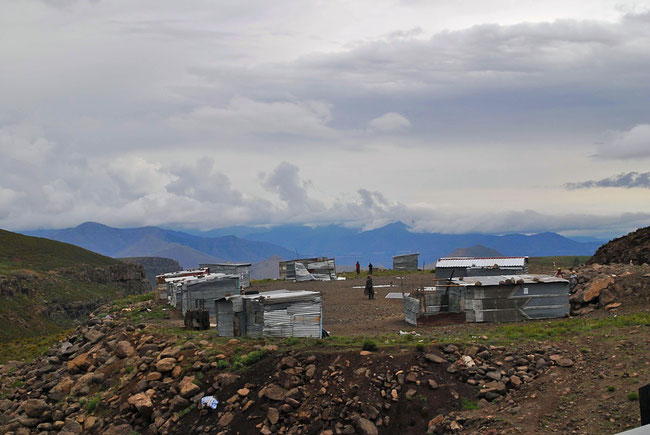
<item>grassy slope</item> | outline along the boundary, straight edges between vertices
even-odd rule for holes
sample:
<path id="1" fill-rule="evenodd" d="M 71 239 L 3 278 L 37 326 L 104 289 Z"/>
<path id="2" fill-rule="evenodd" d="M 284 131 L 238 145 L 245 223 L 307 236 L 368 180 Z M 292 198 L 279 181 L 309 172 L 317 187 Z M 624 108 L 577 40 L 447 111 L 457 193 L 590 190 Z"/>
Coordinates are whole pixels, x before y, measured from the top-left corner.
<path id="1" fill-rule="evenodd" d="M 82 263 L 95 266 L 102 266 L 120 263 L 118 261 L 70 244 L 55 241 L 47 239 L 21 235 L 0 229 L 0 270 L 7 270 L 25 268 L 39 270 L 47 270 L 64 267 L 72 267 Z"/>
<path id="2" fill-rule="evenodd" d="M 58 335 L 64 330 L 73 326 L 72 320 L 66 317 L 47 316 L 45 310 L 57 304 L 102 299 L 113 299 L 119 295 L 119 288 L 110 284 L 91 284 L 60 276 L 55 269 L 72 267 L 84 264 L 95 266 L 110 266 L 121 262 L 72 245 L 41 238 L 31 237 L 0 230 L 0 280 L 5 279 L 5 286 L 13 288 L 14 296 L 0 296 L 0 342 L 50 335 Z"/>

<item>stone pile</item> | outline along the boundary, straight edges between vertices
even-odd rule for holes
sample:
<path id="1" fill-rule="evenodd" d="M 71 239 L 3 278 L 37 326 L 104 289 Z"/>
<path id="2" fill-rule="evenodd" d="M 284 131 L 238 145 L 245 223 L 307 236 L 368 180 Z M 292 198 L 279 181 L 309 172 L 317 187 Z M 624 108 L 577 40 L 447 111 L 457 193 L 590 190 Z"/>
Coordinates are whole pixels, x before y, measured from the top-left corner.
<path id="1" fill-rule="evenodd" d="M 650 301 L 650 267 L 646 264 L 640 266 L 620 264 L 605 265 L 593 264 L 576 269 L 577 280 L 570 290 L 571 315 L 584 315 L 600 308 L 608 310 L 614 310 L 620 307 L 626 301 L 632 305 Z"/>
<path id="2" fill-rule="evenodd" d="M 503 400 L 511 390 L 520 388 L 553 366 L 570 367 L 574 362 L 549 346 L 518 354 L 501 347 L 476 345 L 462 349 L 455 345 L 431 346 L 424 352 L 408 349 L 378 353 L 351 351 L 318 353 L 278 352 L 274 345 L 253 344 L 252 348 L 265 353 L 262 360 L 241 373 L 233 373 L 218 363 L 226 357 L 221 351 L 240 352 L 242 344 L 235 339 L 218 347 L 206 340 L 186 341 L 158 334 L 144 324 L 134 325 L 125 320 L 93 318 L 41 357 L 28 364 L 11 363 L 0 367 L 0 433 L 15 434 L 45 433 L 51 434 L 98 433 L 111 435 L 138 432 L 142 434 L 193 433 L 376 434 L 402 431 L 440 433 L 459 430 L 476 423 L 461 413 L 463 400 L 482 403 Z M 217 409 L 200 409 L 201 398 L 210 394 L 220 400 Z"/>

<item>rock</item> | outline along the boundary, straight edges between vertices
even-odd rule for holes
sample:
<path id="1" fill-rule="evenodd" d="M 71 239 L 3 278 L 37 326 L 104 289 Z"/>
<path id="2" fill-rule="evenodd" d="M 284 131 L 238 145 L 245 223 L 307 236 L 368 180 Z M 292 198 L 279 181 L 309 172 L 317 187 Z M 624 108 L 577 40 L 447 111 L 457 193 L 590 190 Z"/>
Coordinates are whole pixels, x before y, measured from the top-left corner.
<path id="1" fill-rule="evenodd" d="M 599 303 L 603 306 L 610 304 L 610 303 L 614 302 L 615 298 L 614 294 L 607 288 L 605 288 L 600 292 L 599 299 Z"/>
<path id="2" fill-rule="evenodd" d="M 307 379 L 311 379 L 313 378 L 315 373 L 316 367 L 314 364 L 311 364 L 307 366 L 305 370 L 305 376 Z"/>
<path id="3" fill-rule="evenodd" d="M 522 383 L 521 379 L 517 376 L 516 375 L 512 375 L 509 379 L 510 384 L 515 387 L 519 387 Z"/>
<path id="4" fill-rule="evenodd" d="M 232 421 L 234 418 L 234 413 L 230 412 L 227 412 L 219 419 L 218 424 L 221 427 L 225 427 L 229 425 Z"/>
<path id="5" fill-rule="evenodd" d="M 295 366 L 299 363 L 298 362 L 295 358 L 288 356 L 287 357 L 283 357 L 280 362 L 280 368 L 283 369 L 297 367 Z"/>
<path id="6" fill-rule="evenodd" d="M 176 359 L 182 348 L 178 347 L 169 347 L 160 352 L 159 359 L 172 358 Z"/>
<path id="7" fill-rule="evenodd" d="M 486 373 L 486 377 L 487 377 L 495 381 L 500 381 L 501 379 L 501 373 L 497 371 L 490 371 Z"/>
<path id="8" fill-rule="evenodd" d="M 447 362 L 446 359 L 434 354 L 426 354 L 425 357 L 426 360 L 433 363 L 439 364 Z"/>
<path id="9" fill-rule="evenodd" d="M 171 376 L 174 378 L 177 378 L 181 376 L 182 370 L 180 366 L 175 366 L 171 372 Z"/>
<path id="10" fill-rule="evenodd" d="M 438 383 L 434 380 L 433 379 L 429 379 L 428 382 L 429 387 L 434 390 L 438 388 L 439 387 Z"/>
<path id="11" fill-rule="evenodd" d="M 140 414 L 147 417 L 151 415 L 153 410 L 153 405 L 149 397 L 144 393 L 137 393 L 137 394 L 130 396 L 128 400 L 129 404 L 135 407 Z"/>
<path id="12" fill-rule="evenodd" d="M 66 419 L 65 423 L 61 431 L 61 433 L 80 433 L 84 432 L 82 427 L 79 423 L 74 420 L 70 419 Z"/>
<path id="13" fill-rule="evenodd" d="M 84 431 L 90 431 L 96 427 L 98 422 L 98 418 L 94 416 L 87 416 L 85 420 L 83 425 Z"/>
<path id="14" fill-rule="evenodd" d="M 360 355 L 363 356 L 368 356 L 372 354 L 372 352 L 364 350 L 360 352 Z"/>
<path id="15" fill-rule="evenodd" d="M 443 352 L 449 354 L 457 352 L 459 350 L 458 346 L 451 344 L 443 348 Z"/>
<path id="16" fill-rule="evenodd" d="M 443 415 L 439 415 L 435 417 L 428 422 L 428 428 L 434 427 L 444 422 L 444 417 Z"/>
<path id="17" fill-rule="evenodd" d="M 614 283 L 614 278 L 608 275 L 606 276 L 598 277 L 592 281 L 586 289 L 584 295 L 584 302 L 589 302 L 594 300 L 598 298 L 600 294 L 605 288 Z"/>
<path id="18" fill-rule="evenodd" d="M 172 370 L 176 365 L 176 359 L 174 358 L 163 358 L 156 363 L 156 370 L 162 373 L 168 372 Z"/>
<path id="19" fill-rule="evenodd" d="M 135 353 L 135 349 L 133 347 L 128 341 L 124 340 L 119 342 L 118 343 L 115 349 L 115 353 L 118 357 L 123 359 L 129 357 Z"/>
<path id="20" fill-rule="evenodd" d="M 485 361 L 490 359 L 491 356 L 489 351 L 488 350 L 484 350 L 476 354 L 476 357 L 481 359 Z"/>
<path id="21" fill-rule="evenodd" d="M 278 409 L 273 407 L 269 407 L 267 413 L 267 417 L 272 426 L 278 423 L 279 419 L 279 413 Z"/>
<path id="22" fill-rule="evenodd" d="M 363 412 L 367 415 L 370 420 L 376 420 L 379 415 L 379 410 L 373 406 L 369 404 L 363 404 L 361 408 Z"/>
<path id="23" fill-rule="evenodd" d="M 112 425 L 110 426 L 106 429 L 102 431 L 102 435 L 120 435 L 129 434 L 133 433 L 133 428 L 128 424 L 120 424 L 118 425 Z"/>
<path id="24" fill-rule="evenodd" d="M 36 399 L 26 399 L 21 406 L 22 409 L 28 417 L 35 418 L 39 417 L 46 411 L 50 409 L 44 400 Z"/>
<path id="25" fill-rule="evenodd" d="M 486 383 L 481 391 L 481 392 L 485 393 L 490 392 L 494 392 L 500 394 L 505 394 L 507 391 L 506 385 L 502 382 L 492 381 L 493 382 Z"/>
<path id="26" fill-rule="evenodd" d="M 180 389 L 180 393 L 181 397 L 186 398 L 191 397 L 196 394 L 200 391 L 200 387 L 194 383 L 194 376 L 186 376 L 181 380 L 179 385 Z"/>
<path id="27" fill-rule="evenodd" d="M 238 390 L 237 391 L 237 392 L 240 396 L 245 397 L 250 393 L 250 390 L 247 388 L 242 388 Z"/>
<path id="28" fill-rule="evenodd" d="M 574 364 L 573 360 L 569 358 L 562 358 L 557 361 L 557 364 L 562 367 L 572 367 Z"/>
<path id="29" fill-rule="evenodd" d="M 461 360 L 462 364 L 469 368 L 473 367 L 476 365 L 471 356 L 467 355 L 465 355 L 461 357 Z"/>
<path id="30" fill-rule="evenodd" d="M 269 384 L 264 390 L 264 396 L 272 400 L 278 401 L 282 401 L 286 398 L 287 394 L 287 390 L 276 384 Z"/>
<path id="31" fill-rule="evenodd" d="M 145 379 L 148 381 L 156 381 L 161 379 L 162 378 L 162 374 L 159 372 L 154 371 L 149 373 L 148 373 Z"/>
<path id="32" fill-rule="evenodd" d="M 67 362 L 67 371 L 72 374 L 78 373 L 80 372 L 84 372 L 91 366 L 92 362 L 92 356 L 88 353 L 84 353 L 79 355 L 72 360 Z"/>
<path id="33" fill-rule="evenodd" d="M 418 392 L 414 389 L 409 389 L 406 393 L 405 395 L 407 399 L 412 399 L 417 393 Z"/>
<path id="34" fill-rule="evenodd" d="M 90 330 L 84 334 L 84 338 L 92 344 L 96 343 L 103 338 L 104 338 L 105 334 L 97 330 L 93 329 Z"/>
<path id="35" fill-rule="evenodd" d="M 604 307 L 608 310 L 610 310 L 615 309 L 621 306 L 621 303 L 612 303 Z"/>
<path id="36" fill-rule="evenodd" d="M 49 392 L 48 396 L 50 399 L 57 402 L 62 400 L 70 393 L 72 388 L 74 385 L 74 381 L 69 377 L 62 378 Z"/>
<path id="37" fill-rule="evenodd" d="M 406 377 L 406 381 L 411 383 L 415 383 L 417 382 L 418 374 L 415 372 L 410 372 Z"/>
<path id="38" fill-rule="evenodd" d="M 172 412 L 180 410 L 187 408 L 190 404 L 190 402 L 182 397 L 178 395 L 171 400 L 170 405 L 170 411 Z"/>
<path id="39" fill-rule="evenodd" d="M 360 434 L 365 435 L 378 435 L 378 431 L 374 423 L 364 418 L 359 418 L 355 423 L 358 430 Z"/>

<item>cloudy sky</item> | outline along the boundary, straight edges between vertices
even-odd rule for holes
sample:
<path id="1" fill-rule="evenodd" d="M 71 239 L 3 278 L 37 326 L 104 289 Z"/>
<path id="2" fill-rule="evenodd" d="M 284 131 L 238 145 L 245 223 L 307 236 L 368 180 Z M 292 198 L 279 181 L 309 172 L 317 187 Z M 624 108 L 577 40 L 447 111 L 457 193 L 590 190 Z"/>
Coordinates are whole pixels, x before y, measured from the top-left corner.
<path id="1" fill-rule="evenodd" d="M 399 219 L 419 230 L 459 233 L 473 231 L 493 233 L 555 231 L 570 235 L 615 235 L 650 223 L 650 1 L 537 0 L 473 0 L 265 1 L 0 0 L 0 227 L 10 229 L 61 228 L 92 220 L 119 227 L 151 225 L 205 229 L 239 224 L 336 223 L 370 229 Z"/>

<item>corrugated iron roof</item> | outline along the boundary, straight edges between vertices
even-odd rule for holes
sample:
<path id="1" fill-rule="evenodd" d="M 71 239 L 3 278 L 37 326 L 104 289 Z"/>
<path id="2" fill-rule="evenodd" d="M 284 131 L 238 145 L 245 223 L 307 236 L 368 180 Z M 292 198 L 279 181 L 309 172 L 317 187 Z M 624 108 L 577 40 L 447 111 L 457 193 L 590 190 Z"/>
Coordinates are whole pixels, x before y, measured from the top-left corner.
<path id="1" fill-rule="evenodd" d="M 501 282 L 511 279 L 516 283 L 530 284 L 545 283 L 569 283 L 566 279 L 554 276 L 547 275 L 527 274 L 522 275 L 508 275 L 486 276 L 469 277 L 455 278 L 451 280 L 454 285 L 465 286 L 474 286 L 478 280 L 481 284 L 481 286 L 493 286 L 502 285 Z M 444 285 L 440 285 L 440 287 L 444 287 Z"/>
<path id="2" fill-rule="evenodd" d="M 282 290 L 276 290 L 264 292 L 256 294 L 243 295 L 231 296 L 234 297 L 240 297 L 246 299 L 252 299 L 273 300 L 292 299 L 309 298 L 320 295 L 320 292 L 303 290 L 288 290 L 284 289 Z M 226 299 L 230 299 L 230 297 Z"/>
<path id="3" fill-rule="evenodd" d="M 436 264 L 436 268 L 470 267 L 491 267 L 495 265 L 499 267 L 523 267 L 527 262 L 528 256 L 523 256 L 521 257 L 447 257 L 439 259 Z"/>
<path id="4" fill-rule="evenodd" d="M 418 252 L 415 253 L 403 254 L 393 256 L 393 258 L 405 257 L 412 256 L 417 256 L 421 254 Z"/>

